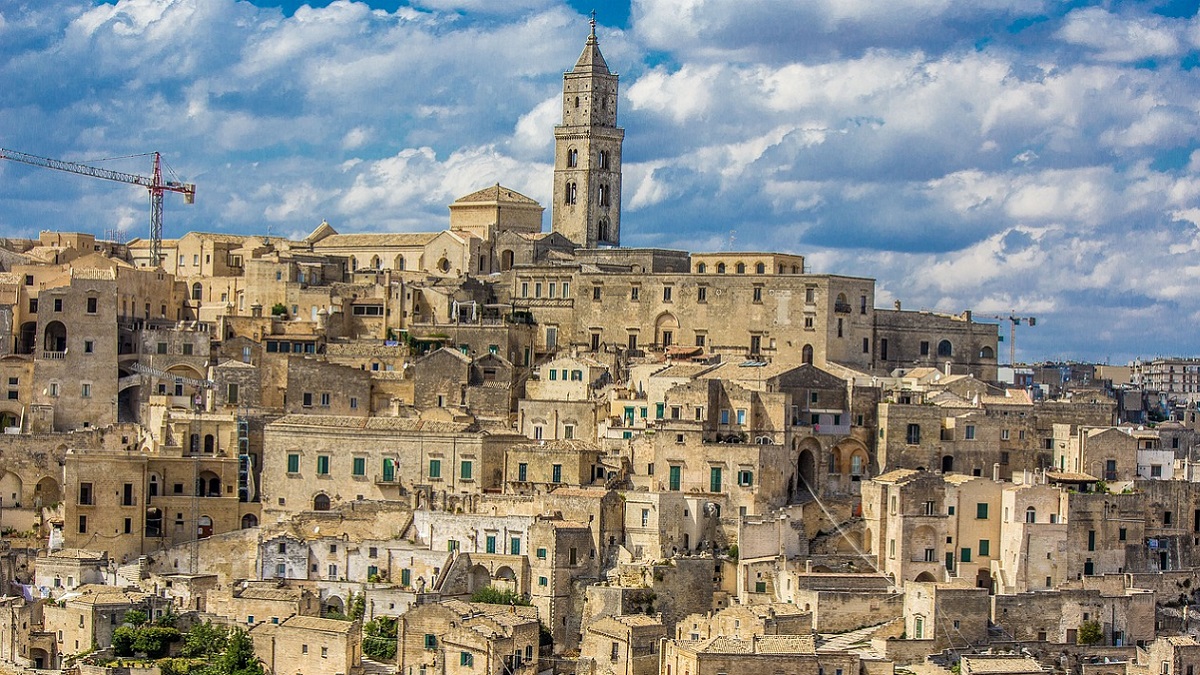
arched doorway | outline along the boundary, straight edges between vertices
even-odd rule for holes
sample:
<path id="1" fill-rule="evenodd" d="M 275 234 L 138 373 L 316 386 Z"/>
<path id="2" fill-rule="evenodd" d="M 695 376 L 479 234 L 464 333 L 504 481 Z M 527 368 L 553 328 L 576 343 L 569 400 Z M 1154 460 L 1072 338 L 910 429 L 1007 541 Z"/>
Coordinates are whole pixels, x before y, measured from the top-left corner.
<path id="1" fill-rule="evenodd" d="M 47 476 L 39 480 L 35 487 L 35 502 L 41 502 L 34 505 L 39 507 L 53 505 L 61 501 L 61 493 L 59 484 L 54 478 Z"/>
<path id="2" fill-rule="evenodd" d="M 798 462 L 798 471 L 800 480 L 797 491 L 801 494 L 814 492 L 816 483 L 815 457 L 813 451 L 807 448 L 800 451 Z"/>
<path id="3" fill-rule="evenodd" d="M 497 569 L 493 578 L 493 586 L 502 591 L 517 592 L 517 579 L 514 571 L 509 566 L 502 566 Z"/>
<path id="4" fill-rule="evenodd" d="M 678 319 L 668 312 L 660 315 L 656 322 L 656 343 L 665 348 L 675 343 L 676 336 L 678 336 L 679 324 Z"/>
<path id="5" fill-rule="evenodd" d="M 950 455 L 944 455 L 941 460 L 941 471 L 944 473 L 951 473 L 954 469 L 954 458 Z"/>
<path id="6" fill-rule="evenodd" d="M 204 438 L 204 452 L 207 454 L 211 454 L 215 452 L 215 436 L 211 434 L 206 434 Z"/>
<path id="7" fill-rule="evenodd" d="M 313 500 L 313 511 L 329 511 L 331 505 L 329 496 L 323 493 L 318 493 Z"/>
<path id="8" fill-rule="evenodd" d="M 342 615 L 344 614 L 345 606 L 344 602 L 339 596 L 331 596 L 324 600 L 322 614 L 327 617 L 331 614 Z"/>
<path id="9" fill-rule="evenodd" d="M 36 322 L 31 321 L 22 323 L 19 330 L 18 342 L 16 346 L 16 352 L 19 354 L 31 354 L 35 351 L 36 343 L 36 334 L 37 326 Z"/>
<path id="10" fill-rule="evenodd" d="M 947 340 L 941 340 L 937 346 L 937 355 L 940 357 L 949 357 L 953 355 L 953 351 L 952 344 Z"/>
<path id="11" fill-rule="evenodd" d="M 506 271 L 512 268 L 514 264 L 515 255 L 513 251 L 506 249 L 501 252 L 500 259 L 500 265 L 501 271 Z"/>
<path id="12" fill-rule="evenodd" d="M 46 325 L 44 333 L 43 350 L 49 352 L 65 352 L 67 348 L 67 330 L 64 324 L 58 321 L 52 321 Z"/>
<path id="13" fill-rule="evenodd" d="M 990 594 L 993 589 L 992 578 L 989 569 L 978 569 L 976 576 L 976 588 L 987 588 Z"/>
<path id="14" fill-rule="evenodd" d="M 31 648 L 29 653 L 34 669 L 41 670 L 50 669 L 52 664 L 51 663 L 50 656 L 44 649 L 38 648 Z"/>
<path id="15" fill-rule="evenodd" d="M 200 282 L 195 282 L 192 286 L 191 299 L 195 301 L 201 301 L 203 296 L 203 290 L 202 286 Z"/>
<path id="16" fill-rule="evenodd" d="M 812 365 L 814 357 L 814 352 L 813 348 L 811 344 L 806 344 L 802 349 L 802 363 Z"/>
<path id="17" fill-rule="evenodd" d="M 198 519 L 197 534 L 198 538 L 203 539 L 212 536 L 213 532 L 213 522 L 210 516 L 203 515 Z"/>
<path id="18" fill-rule="evenodd" d="M 196 491 L 197 496 L 204 497 L 221 497 L 221 479 L 213 472 L 209 471 L 205 471 L 200 473 L 197 479 Z"/>
<path id="19" fill-rule="evenodd" d="M 241 529 L 250 529 L 258 526 L 258 518 L 253 514 L 245 514 L 241 520 Z"/>
<path id="20" fill-rule="evenodd" d="M 468 573 L 468 592 L 473 593 L 491 585 L 491 575 L 487 568 L 480 564 L 476 564 L 471 567 Z"/>
<path id="21" fill-rule="evenodd" d="M 10 471 L 8 472 L 0 473 L 0 496 L 3 500 L 3 505 L 8 506 L 19 506 L 22 498 L 23 482 L 19 476 Z"/>

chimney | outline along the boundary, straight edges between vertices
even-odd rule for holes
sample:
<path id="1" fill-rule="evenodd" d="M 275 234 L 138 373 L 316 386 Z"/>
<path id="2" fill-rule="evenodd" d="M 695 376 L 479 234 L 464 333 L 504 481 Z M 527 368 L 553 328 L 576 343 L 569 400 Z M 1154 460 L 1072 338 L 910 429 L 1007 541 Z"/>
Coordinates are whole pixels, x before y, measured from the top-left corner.
<path id="1" fill-rule="evenodd" d="M 1000 482 L 1000 465 L 997 461 L 993 466 L 992 478 L 994 482 Z"/>
<path id="2" fill-rule="evenodd" d="M 902 304 L 900 300 L 895 300 L 894 303 L 894 309 L 897 311 L 901 311 L 902 307 Z"/>

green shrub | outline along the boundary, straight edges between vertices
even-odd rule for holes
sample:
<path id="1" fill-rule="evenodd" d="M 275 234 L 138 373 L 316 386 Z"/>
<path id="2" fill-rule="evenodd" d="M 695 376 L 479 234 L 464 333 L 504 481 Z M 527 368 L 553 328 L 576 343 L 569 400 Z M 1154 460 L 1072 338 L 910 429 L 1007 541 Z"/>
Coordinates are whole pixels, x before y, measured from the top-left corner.
<path id="1" fill-rule="evenodd" d="M 520 594 L 510 590 L 502 590 L 489 586 L 476 591 L 470 598 L 470 602 L 474 602 L 490 604 L 500 604 L 530 606 L 530 601 Z"/>

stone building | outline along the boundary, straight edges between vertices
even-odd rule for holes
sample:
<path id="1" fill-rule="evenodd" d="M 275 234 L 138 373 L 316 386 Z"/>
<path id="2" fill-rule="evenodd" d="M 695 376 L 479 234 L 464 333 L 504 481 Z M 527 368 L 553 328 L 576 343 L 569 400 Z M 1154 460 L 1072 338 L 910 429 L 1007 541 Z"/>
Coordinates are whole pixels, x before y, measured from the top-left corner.
<path id="1" fill-rule="evenodd" d="M 539 625 L 536 609 L 529 607 L 494 605 L 450 600 L 413 607 L 400 616 L 397 628 L 398 636 L 397 662 L 400 672 L 416 672 L 423 668 L 464 675 L 481 670 L 489 675 L 525 674 L 538 672 L 539 656 Z"/>
<path id="2" fill-rule="evenodd" d="M 292 616 L 278 624 L 268 623 L 259 624 L 250 631 L 256 656 L 261 660 L 267 672 L 286 673 L 316 672 L 332 675 L 359 675 L 363 672 L 362 659 L 362 634 L 360 621 L 344 621 L 306 616 Z"/>
<path id="3" fill-rule="evenodd" d="M 58 603 L 45 605 L 43 609 L 43 631 L 54 634 L 57 641 L 57 653 L 65 656 L 92 650 L 93 645 L 103 648 L 111 645 L 113 631 L 124 623 L 124 615 L 131 610 L 141 610 L 151 617 L 157 616 L 168 603 L 149 594 L 131 590 L 123 590 L 110 586 L 93 585 L 80 587 L 72 596 Z"/>
<path id="4" fill-rule="evenodd" d="M 590 624 L 584 632 L 580 648 L 580 660 L 589 660 L 593 664 L 591 672 L 597 675 L 656 675 L 659 671 L 659 645 L 661 640 L 667 636 L 660 617 L 635 614 L 606 617 Z"/>
<path id="5" fill-rule="evenodd" d="M 851 675 L 860 672 L 861 658 L 852 652 L 816 652 L 813 635 L 766 635 L 743 638 L 721 636 L 698 640 L 667 640 L 663 642 L 660 671 L 664 675 L 715 675 L 728 672 L 767 673 L 780 671 L 800 675 L 817 675 L 824 673 Z"/>
<path id="6" fill-rule="evenodd" d="M 317 617 L 321 611 L 317 595 L 307 587 L 281 586 L 274 582 L 260 582 L 242 581 L 230 586 L 216 589 L 208 593 L 206 600 L 207 612 L 223 617 L 235 624 L 250 628 L 261 623 L 278 624 L 293 616 Z"/>

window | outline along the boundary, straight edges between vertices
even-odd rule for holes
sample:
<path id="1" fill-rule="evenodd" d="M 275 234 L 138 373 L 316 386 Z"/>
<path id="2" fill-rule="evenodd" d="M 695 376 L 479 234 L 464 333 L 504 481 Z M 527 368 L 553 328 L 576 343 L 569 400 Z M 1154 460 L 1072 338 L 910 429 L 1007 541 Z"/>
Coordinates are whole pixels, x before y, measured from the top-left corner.
<path id="1" fill-rule="evenodd" d="M 436 479 L 440 478 L 441 461 L 436 459 L 430 459 L 429 464 L 428 477 L 432 479 Z"/>
<path id="2" fill-rule="evenodd" d="M 1150 476 L 1153 478 L 1160 478 L 1162 475 L 1162 465 L 1155 464 L 1150 466 Z"/>
<path id="3" fill-rule="evenodd" d="M 485 552 L 491 554 L 496 553 L 496 544 L 497 540 L 496 535 L 486 535 L 485 540 Z"/>
<path id="4" fill-rule="evenodd" d="M 738 485 L 742 487 L 748 487 L 753 485 L 753 472 L 749 470 L 741 470 L 738 472 L 737 479 Z"/>
<path id="5" fill-rule="evenodd" d="M 920 443 L 920 425 L 913 423 L 907 425 L 906 436 L 906 443 L 910 445 L 916 445 Z"/>
<path id="6" fill-rule="evenodd" d="M 1010 433 L 1008 429 L 1001 429 L 1000 439 L 1006 441 L 1010 439 Z"/>
<path id="7" fill-rule="evenodd" d="M 365 471 L 366 459 L 363 457 L 354 457 L 352 463 L 352 475 L 357 476 L 365 476 Z"/>
<path id="8" fill-rule="evenodd" d="M 920 341 L 919 352 L 921 356 L 929 356 L 929 341 Z"/>
<path id="9" fill-rule="evenodd" d="M 1095 551 L 1096 533 L 1094 530 L 1088 530 L 1088 536 L 1087 551 Z"/>
<path id="10" fill-rule="evenodd" d="M 536 551 L 536 555 L 538 559 L 543 560 L 547 559 L 547 549 L 543 547 L 539 547 Z"/>
<path id="11" fill-rule="evenodd" d="M 465 651 L 460 652 L 460 666 L 467 667 L 473 667 L 473 654 Z"/>
<path id="12" fill-rule="evenodd" d="M 86 300 L 86 311 L 90 314 L 94 314 L 98 312 L 98 298 L 94 297 L 88 297 Z"/>
<path id="13" fill-rule="evenodd" d="M 760 304 L 762 303 L 762 286 L 755 285 L 752 290 L 752 302 Z"/>
<path id="14" fill-rule="evenodd" d="M 538 579 L 538 585 L 543 587 L 548 586 L 548 578 L 544 576 L 539 576 Z"/>
<path id="15" fill-rule="evenodd" d="M 870 352 L 869 339 L 864 337 L 862 340 L 862 353 L 866 354 Z"/>
<path id="16" fill-rule="evenodd" d="M 668 486 L 670 491 L 679 491 L 681 487 L 681 467 L 678 465 L 673 465 L 669 467 L 669 477 Z"/>
<path id="17" fill-rule="evenodd" d="M 592 296 L 593 300 L 597 300 L 597 301 L 601 299 L 601 286 L 595 285 L 597 286 L 593 286 L 592 292 Z"/>
<path id="18" fill-rule="evenodd" d="M 607 150 L 601 150 L 598 154 L 598 168 L 606 170 L 610 168 L 609 157 Z"/>
<path id="19" fill-rule="evenodd" d="M 705 303 L 707 299 L 707 287 L 703 286 L 699 286 L 697 290 L 697 301 L 701 303 Z"/>
<path id="20" fill-rule="evenodd" d="M 317 458 L 317 475 L 329 475 L 329 469 L 330 457 L 326 455 L 319 455 Z"/>
<path id="21" fill-rule="evenodd" d="M 63 299 L 59 298 L 55 298 L 53 301 L 54 312 L 63 312 Z"/>
<path id="22" fill-rule="evenodd" d="M 87 515 L 78 515 L 78 533 L 82 534 L 87 532 Z"/>
<path id="23" fill-rule="evenodd" d="M 465 460 L 460 463 L 460 479 L 465 480 L 472 480 L 473 468 L 472 461 Z"/>
<path id="24" fill-rule="evenodd" d="M 976 437 L 976 427 L 973 425 L 967 425 L 965 428 L 965 440 L 974 440 Z"/>
<path id="25" fill-rule="evenodd" d="M 1116 460 L 1106 460 L 1105 469 L 1105 481 L 1115 481 L 1117 477 L 1117 464 Z"/>
<path id="26" fill-rule="evenodd" d="M 523 482 L 527 480 L 528 463 L 518 463 L 518 475 L 517 480 Z"/>
<path id="27" fill-rule="evenodd" d="M 672 300 L 673 286 L 664 286 L 663 291 L 663 302 L 671 302 Z"/>
<path id="28" fill-rule="evenodd" d="M 986 556 L 990 554 L 990 540 L 979 540 L 978 549 L 978 554 L 981 556 Z"/>
<path id="29" fill-rule="evenodd" d="M 425 634 L 424 639 L 424 645 L 425 649 L 437 649 L 437 639 L 436 635 L 432 634 Z"/>
<path id="30" fill-rule="evenodd" d="M 91 398 L 91 393 L 92 387 L 91 383 L 86 383 L 81 383 L 81 394 L 80 394 L 82 398 Z"/>
<path id="31" fill-rule="evenodd" d="M 960 550 L 960 561 L 964 563 L 971 562 L 972 558 L 972 551 L 970 547 L 965 547 Z"/>
<path id="32" fill-rule="evenodd" d="M 510 537 L 510 555 L 520 555 L 521 547 L 521 541 L 519 537 Z"/>
<path id="33" fill-rule="evenodd" d="M 710 467 L 710 492 L 716 493 L 721 492 L 722 486 L 722 467 Z"/>
<path id="34" fill-rule="evenodd" d="M 228 404 L 237 404 L 239 401 L 239 385 L 236 383 L 228 383 L 227 386 L 226 398 Z"/>
<path id="35" fill-rule="evenodd" d="M 304 392 L 302 396 L 302 407 L 312 407 L 313 395 L 309 392 Z"/>
<path id="36" fill-rule="evenodd" d="M 578 166 L 578 150 L 574 149 L 569 149 L 567 155 L 567 168 L 574 168 Z"/>
<path id="37" fill-rule="evenodd" d="M 156 345 L 156 353 L 160 355 L 167 354 L 168 352 L 168 342 L 158 342 Z"/>
<path id="38" fill-rule="evenodd" d="M 977 503 L 976 508 L 976 519 L 988 519 L 988 511 L 989 505 L 986 503 Z"/>
<path id="39" fill-rule="evenodd" d="M 551 483 L 562 483 L 562 464 L 552 464 L 552 476 Z"/>
<path id="40" fill-rule="evenodd" d="M 331 398 L 329 393 L 322 393 L 320 397 L 320 405 L 323 407 L 329 407 L 330 405 Z"/>
<path id="41" fill-rule="evenodd" d="M 287 473 L 299 473 L 300 454 L 287 454 Z"/>

